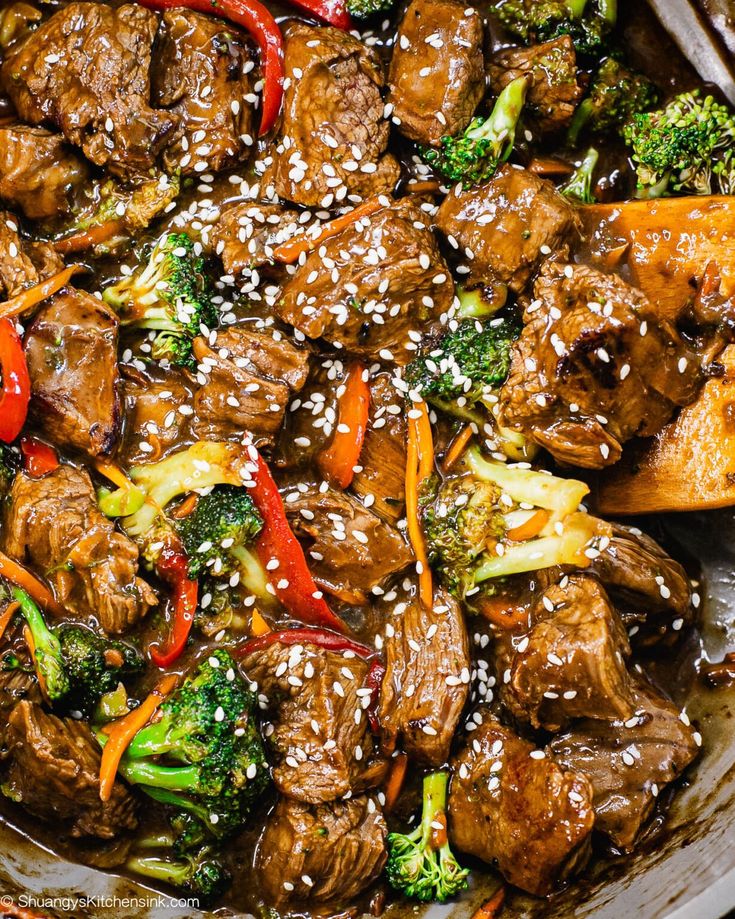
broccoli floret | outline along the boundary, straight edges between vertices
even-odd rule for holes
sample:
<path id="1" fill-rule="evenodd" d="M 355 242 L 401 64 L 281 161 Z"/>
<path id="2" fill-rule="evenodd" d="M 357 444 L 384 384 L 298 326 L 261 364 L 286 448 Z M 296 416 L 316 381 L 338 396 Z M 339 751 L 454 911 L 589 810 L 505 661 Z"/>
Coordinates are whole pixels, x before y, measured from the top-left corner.
<path id="1" fill-rule="evenodd" d="M 54 703 L 61 702 L 70 692 L 70 682 L 64 664 L 61 642 L 58 636 L 48 627 L 40 610 L 27 593 L 18 587 L 12 587 L 12 595 L 19 604 L 21 613 L 27 624 L 34 646 L 33 655 L 36 669 L 48 700 Z"/>
<path id="2" fill-rule="evenodd" d="M 167 883 L 202 899 L 202 906 L 217 899 L 230 885 L 232 877 L 209 847 L 203 847 L 195 853 L 165 854 L 156 855 L 134 854 L 126 861 L 126 868 L 133 873 L 158 881 Z"/>
<path id="3" fill-rule="evenodd" d="M 702 99 L 698 91 L 680 94 L 665 107 L 657 111 L 636 115 L 623 127 L 623 136 L 632 152 L 632 160 L 637 170 L 637 197 L 657 197 L 673 193 L 712 194 L 714 190 L 728 191 L 730 185 L 727 175 L 731 169 L 733 145 L 735 134 L 735 117 L 729 108 L 716 102 L 711 95 Z"/>
<path id="4" fill-rule="evenodd" d="M 528 76 L 521 76 L 506 86 L 498 97 L 491 113 L 487 118 L 475 117 L 464 133 L 455 137 L 445 136 L 441 139 L 439 148 L 423 148 L 422 153 L 424 160 L 451 180 L 468 184 L 478 184 L 491 178 L 499 166 L 508 159 L 513 150 L 517 125 L 524 105 L 529 82 Z"/>
<path id="5" fill-rule="evenodd" d="M 91 713 L 102 696 L 116 689 L 122 679 L 139 673 L 144 668 L 144 661 L 138 650 L 124 642 L 104 638 L 87 628 L 72 624 L 60 626 L 55 630 L 60 642 L 63 664 L 69 680 L 70 688 L 64 700 L 66 707 L 87 715 Z"/>
<path id="6" fill-rule="evenodd" d="M 129 745 L 119 767 L 124 778 L 157 800 L 198 819 L 213 837 L 223 838 L 239 830 L 246 820 L 254 803 L 264 791 L 269 781 L 264 749 L 255 721 L 256 698 L 240 675 L 234 662 L 226 651 L 218 649 L 199 664 L 195 672 L 159 707 L 160 719 L 140 730 Z M 98 739 L 103 746 L 107 737 L 99 732 Z"/>
<path id="7" fill-rule="evenodd" d="M 603 535 L 604 526 L 596 519 L 577 510 L 589 489 L 583 482 L 555 477 L 544 473 L 485 459 L 476 447 L 466 452 L 462 465 L 463 474 L 443 481 L 433 503 L 425 507 L 422 520 L 430 561 L 445 586 L 461 600 L 477 594 L 482 583 L 494 578 L 566 564 L 583 567 L 590 563 L 584 551 L 598 535 Z"/>
<path id="8" fill-rule="evenodd" d="M 644 112 L 654 106 L 658 101 L 658 92 L 654 84 L 641 74 L 631 70 L 614 58 L 608 58 L 603 62 L 596 75 L 585 98 L 577 108 L 568 132 L 567 139 L 569 144 L 575 147 L 581 133 L 586 129 L 598 133 L 606 133 L 616 129 L 630 120 L 635 114 Z"/>
<path id="9" fill-rule="evenodd" d="M 387 843 L 389 852 L 386 873 L 389 883 L 407 897 L 424 902 L 434 901 L 443 902 L 467 888 L 469 871 L 460 866 L 450 848 L 446 832 L 436 829 L 437 822 L 446 826 L 446 808 L 448 772 L 436 772 L 423 777 L 422 812 L 420 825 L 409 834 L 389 833 Z"/>
<path id="10" fill-rule="evenodd" d="M 347 8 L 350 15 L 357 19 L 366 19 L 374 15 L 384 13 L 391 9 L 394 5 L 394 0 L 347 0 Z"/>
<path id="11" fill-rule="evenodd" d="M 426 400 L 436 407 L 456 417 L 468 418 L 473 408 L 504 382 L 509 372 L 511 347 L 521 331 L 516 321 L 506 318 L 497 318 L 483 324 L 479 320 L 467 319 L 452 323 L 452 327 L 441 337 L 437 343 L 418 357 L 405 370 L 405 380 L 411 389 L 419 391 Z"/>
<path id="12" fill-rule="evenodd" d="M 571 36 L 578 54 L 598 56 L 605 47 L 609 34 L 617 22 L 617 0 L 538 0 L 495 0 L 493 6 L 500 20 L 507 29 L 528 45 L 552 40 L 566 34 Z"/>
<path id="13" fill-rule="evenodd" d="M 154 339 L 151 352 L 154 359 L 167 359 L 179 366 L 195 366 L 196 362 L 192 352 L 192 342 L 203 328 L 208 329 L 216 325 L 217 313 L 212 300 L 212 289 L 204 270 L 204 259 L 194 253 L 194 244 L 186 233 L 170 233 L 163 236 L 149 252 L 144 253 L 145 263 L 129 276 L 104 290 L 103 297 L 120 315 L 122 323 L 136 328 L 153 330 L 158 333 Z"/>
<path id="14" fill-rule="evenodd" d="M 593 177 L 599 158 L 597 149 L 590 147 L 581 163 L 566 183 L 560 189 L 561 194 L 573 201 L 580 204 L 594 204 L 596 200 L 593 190 Z"/>

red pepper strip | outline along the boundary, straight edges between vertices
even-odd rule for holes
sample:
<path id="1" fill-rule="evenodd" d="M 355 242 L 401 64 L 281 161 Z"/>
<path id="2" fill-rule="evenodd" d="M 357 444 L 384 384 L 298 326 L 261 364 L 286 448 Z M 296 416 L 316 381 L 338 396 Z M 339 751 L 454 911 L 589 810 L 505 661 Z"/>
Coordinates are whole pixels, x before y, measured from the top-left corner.
<path id="1" fill-rule="evenodd" d="M 276 21 L 268 9 L 258 0 L 139 0 L 142 5 L 157 12 L 175 8 L 185 8 L 212 15 L 218 15 L 244 28 L 257 42 L 261 56 L 261 68 L 263 75 L 262 108 L 259 136 L 263 136 L 273 128 L 280 113 L 283 94 L 284 71 L 282 34 Z"/>
<path id="2" fill-rule="evenodd" d="M 179 542 L 172 542 L 163 548 L 156 565 L 156 570 L 160 577 L 172 585 L 174 605 L 170 635 L 164 648 L 157 644 L 151 646 L 150 658 L 160 668 L 169 667 L 181 654 L 186 644 L 193 623 L 198 601 L 198 582 L 188 578 L 188 559 Z"/>
<path id="3" fill-rule="evenodd" d="M 352 22 L 349 13 L 343 0 L 290 0 L 291 4 L 312 14 L 328 24 L 348 32 L 352 27 Z"/>
<path id="4" fill-rule="evenodd" d="M 330 444 L 317 456 L 317 465 L 321 473 L 329 483 L 345 490 L 351 483 L 354 476 L 354 468 L 358 463 L 363 444 L 369 418 L 370 388 L 365 378 L 365 367 L 360 361 L 352 365 L 346 377 L 343 391 L 338 401 L 338 421 Z"/>
<path id="5" fill-rule="evenodd" d="M 263 520 L 263 527 L 259 535 L 256 547 L 261 563 L 268 569 L 268 564 L 274 560 L 278 562 L 278 567 L 272 571 L 273 584 L 277 598 L 296 619 L 304 623 L 343 632 L 346 626 L 329 608 L 319 591 L 308 568 L 302 547 L 291 530 L 277 486 L 266 463 L 258 455 L 256 471 L 253 475 L 254 485 L 249 492 Z"/>
<path id="6" fill-rule="evenodd" d="M 380 724 L 378 714 L 379 697 L 383 679 L 386 672 L 386 668 L 380 660 L 375 658 L 371 663 L 366 680 L 366 687 L 371 690 L 370 702 L 367 712 L 369 722 L 371 730 L 374 734 L 378 734 L 380 730 Z"/>
<path id="7" fill-rule="evenodd" d="M 10 444 L 20 433 L 26 420 L 30 398 L 30 380 L 22 343 L 13 323 L 7 319 L 0 319 L 0 369 L 2 373 L 2 391 L 0 395 L 0 440 Z"/>
<path id="8" fill-rule="evenodd" d="M 49 445 L 33 437 L 22 437 L 20 444 L 21 451 L 23 458 L 23 469 L 30 476 L 34 478 L 40 478 L 58 469 L 60 464 L 56 450 Z"/>

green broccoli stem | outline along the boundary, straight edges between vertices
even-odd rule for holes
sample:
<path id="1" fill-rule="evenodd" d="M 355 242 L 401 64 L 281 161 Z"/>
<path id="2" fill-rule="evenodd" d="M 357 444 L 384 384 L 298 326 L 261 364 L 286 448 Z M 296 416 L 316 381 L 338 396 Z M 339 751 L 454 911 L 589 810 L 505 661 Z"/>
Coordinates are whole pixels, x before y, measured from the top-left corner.
<path id="1" fill-rule="evenodd" d="M 266 570 L 255 555 L 243 546 L 233 546 L 228 550 L 230 554 L 239 563 L 242 583 L 253 595 L 264 600 L 272 601 L 274 596 L 268 589 L 269 581 Z"/>
<path id="2" fill-rule="evenodd" d="M 190 814 L 197 818 L 203 826 L 211 828 L 211 814 L 202 806 L 195 801 L 188 798 L 173 791 L 149 785 L 140 785 L 140 790 L 159 803 L 173 807 L 179 810 Z"/>
<path id="3" fill-rule="evenodd" d="M 579 19 L 583 16 L 588 0 L 565 0 L 565 4 L 571 17 L 575 19 Z"/>
<path id="4" fill-rule="evenodd" d="M 580 135 L 595 111 L 595 106 L 593 101 L 590 97 L 586 97 L 578 106 L 575 112 L 572 120 L 567 132 L 567 142 L 569 146 L 576 147 Z"/>
<path id="5" fill-rule="evenodd" d="M 439 771 L 425 776 L 423 780 L 422 797 L 422 815 L 421 824 L 418 830 L 422 845 L 427 848 L 432 848 L 431 841 L 435 834 L 432 824 L 437 818 L 443 816 L 446 810 L 448 778 L 448 773 Z"/>
<path id="6" fill-rule="evenodd" d="M 618 10 L 617 0 L 598 0 L 598 7 L 600 16 L 612 26 L 615 26 L 617 22 Z"/>
<path id="7" fill-rule="evenodd" d="M 37 667 L 44 680 L 46 693 L 51 701 L 58 701 L 68 693 L 70 688 L 69 680 L 64 667 L 61 644 L 59 639 L 48 627 L 39 608 L 25 591 L 17 587 L 12 588 L 13 597 L 19 603 L 21 612 L 30 630 L 34 645 L 34 656 Z"/>
<path id="8" fill-rule="evenodd" d="M 129 783 L 175 792 L 197 792 L 200 779 L 200 771 L 198 767 L 190 765 L 168 767 L 130 757 L 130 749 L 137 739 L 137 735 L 127 750 L 119 766 L 119 772 Z M 103 748 L 109 739 L 104 733 L 96 732 L 97 740 Z M 157 748 L 151 739 L 149 756 L 166 750 Z M 146 755 L 138 751 L 138 755 Z"/>
<path id="9" fill-rule="evenodd" d="M 639 200 L 653 200 L 665 196 L 669 188 L 671 180 L 671 173 L 667 171 L 658 182 L 653 185 L 645 186 L 640 185 L 636 188 L 634 197 Z"/>
<path id="10" fill-rule="evenodd" d="M 126 862 L 126 868 L 134 873 L 178 887 L 183 887 L 188 881 L 191 874 L 191 865 L 185 861 L 173 861 L 158 856 L 146 855 L 132 855 Z"/>
<path id="11" fill-rule="evenodd" d="M 486 120 L 468 132 L 467 137 L 472 140 L 488 140 L 497 150 L 497 158 L 499 162 L 504 162 L 511 154 L 514 143 L 516 127 L 524 105 L 530 81 L 526 75 L 514 80 L 504 88 L 498 97 L 491 113 Z"/>
<path id="12" fill-rule="evenodd" d="M 592 191 L 593 177 L 599 158 L 599 153 L 594 147 L 590 147 L 580 165 L 566 183 L 561 187 L 561 193 L 566 197 L 574 200 L 581 204 L 590 204 L 595 203 L 595 197 Z"/>

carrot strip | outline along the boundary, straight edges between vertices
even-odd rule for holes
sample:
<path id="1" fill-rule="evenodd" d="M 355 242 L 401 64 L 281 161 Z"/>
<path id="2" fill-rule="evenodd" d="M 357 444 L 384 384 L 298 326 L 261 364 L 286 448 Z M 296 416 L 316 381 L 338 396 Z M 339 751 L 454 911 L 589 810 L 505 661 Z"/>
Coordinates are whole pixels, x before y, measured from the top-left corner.
<path id="1" fill-rule="evenodd" d="M 94 462 L 96 470 L 119 488 L 129 489 L 134 486 L 132 481 L 117 464 L 111 461 L 97 458 Z"/>
<path id="2" fill-rule="evenodd" d="M 0 616 L 0 638 L 1 640 L 7 628 L 7 627 L 16 611 L 19 609 L 20 605 L 17 601 L 14 601 L 9 604 Z"/>
<path id="3" fill-rule="evenodd" d="M 400 795 L 405 779 L 407 773 L 408 757 L 405 753 L 400 753 L 392 759 L 390 773 L 385 788 L 385 793 L 384 812 L 388 813 L 393 809 Z"/>
<path id="4" fill-rule="evenodd" d="M 6 894 L 0 900 L 0 915 L 5 919 L 53 919 L 48 913 L 41 913 L 25 907 L 11 901 Z"/>
<path id="5" fill-rule="evenodd" d="M 363 217 L 369 216 L 384 206 L 377 197 L 367 200 L 347 213 L 339 216 L 321 226 L 318 234 L 314 237 L 304 234 L 286 242 L 275 248 L 273 255 L 278 262 L 289 264 L 295 262 L 302 253 L 307 253 L 315 248 L 318 244 L 342 231 Z"/>
<path id="6" fill-rule="evenodd" d="M 505 900 L 505 885 L 501 885 L 491 897 L 473 914 L 472 919 L 495 919 L 502 908 Z"/>
<path id="7" fill-rule="evenodd" d="M 433 603 L 433 588 L 432 575 L 428 560 L 425 542 L 419 518 L 419 484 L 433 472 L 433 440 L 426 402 L 419 402 L 408 412 L 407 439 L 407 458 L 405 482 L 405 491 L 407 526 L 410 541 L 416 557 L 419 574 L 419 594 L 422 604 L 429 610 Z M 419 412 L 418 417 L 413 416 L 415 412 Z"/>
<path id="8" fill-rule="evenodd" d="M 539 509 L 524 523 L 507 531 L 505 535 L 510 539 L 516 541 L 524 541 L 532 538 L 538 535 L 544 528 L 548 522 L 550 517 L 549 511 L 543 509 Z"/>
<path id="9" fill-rule="evenodd" d="M 330 484 L 346 489 L 352 482 L 354 475 L 354 468 L 359 460 L 369 419 L 370 395 L 370 387 L 365 378 L 367 368 L 360 362 L 355 362 L 347 373 L 342 394 L 339 399 L 337 422 L 331 442 L 317 457 L 317 465 L 321 473 Z"/>
<path id="10" fill-rule="evenodd" d="M 494 625 L 504 630 L 514 631 L 528 625 L 528 610 L 522 605 L 514 605 L 508 598 L 498 597 L 485 597 L 477 602 L 478 609 L 484 618 Z"/>
<path id="11" fill-rule="evenodd" d="M 252 635 L 258 637 L 265 635 L 271 632 L 271 628 L 257 609 L 253 609 L 251 619 L 251 626 L 250 630 Z"/>
<path id="12" fill-rule="evenodd" d="M 119 233 L 123 232 L 125 228 L 124 222 L 119 219 L 114 219 L 82 231 L 54 241 L 53 245 L 56 251 L 63 255 L 84 251 L 109 240 Z"/>
<path id="13" fill-rule="evenodd" d="M 48 692 L 44 676 L 38 664 L 36 656 L 36 648 L 32 633 L 28 625 L 24 625 L 23 630 L 23 637 L 28 647 L 40 689 L 45 699 L 49 700 Z"/>
<path id="14" fill-rule="evenodd" d="M 57 292 L 67 285 L 72 276 L 76 273 L 87 270 L 84 266 L 75 264 L 66 268 L 36 285 L 22 292 L 0 304 L 0 318 L 13 318 L 22 314 Z"/>
<path id="15" fill-rule="evenodd" d="M 121 758 L 137 732 L 147 725 L 157 709 L 168 695 L 173 691 L 178 679 L 177 674 L 167 674 L 158 681 L 156 686 L 137 708 L 103 728 L 103 732 L 108 735 L 108 740 L 102 751 L 99 780 L 100 784 L 99 794 L 102 801 L 109 801 Z"/>
<path id="16" fill-rule="evenodd" d="M 57 601 L 49 589 L 38 579 L 20 564 L 0 551 L 0 575 L 26 591 L 37 604 L 59 616 L 64 616 L 64 609 Z"/>
<path id="17" fill-rule="evenodd" d="M 472 425 L 468 424 L 454 437 L 444 457 L 443 469 L 445 473 L 449 473 L 457 463 L 473 435 L 473 430 Z"/>
<path id="18" fill-rule="evenodd" d="M 435 194 L 439 192 L 442 187 L 438 181 L 425 180 L 423 181 L 417 181 L 409 182 L 406 187 L 407 191 L 412 194 Z"/>
<path id="19" fill-rule="evenodd" d="M 190 515 L 195 510 L 200 496 L 194 492 L 186 497 L 182 503 L 169 515 L 176 519 L 184 519 Z"/>

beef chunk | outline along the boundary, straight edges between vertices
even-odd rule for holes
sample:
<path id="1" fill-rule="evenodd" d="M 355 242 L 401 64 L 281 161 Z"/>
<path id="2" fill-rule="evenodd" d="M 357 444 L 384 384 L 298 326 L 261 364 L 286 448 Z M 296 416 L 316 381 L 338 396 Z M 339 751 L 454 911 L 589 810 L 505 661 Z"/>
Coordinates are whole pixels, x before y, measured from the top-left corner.
<path id="1" fill-rule="evenodd" d="M 490 68 L 491 88 L 497 96 L 505 87 L 518 78 L 525 75 L 531 78 L 523 115 L 529 118 L 530 126 L 542 133 L 558 131 L 567 127 L 584 92 L 577 79 L 576 55 L 572 39 L 568 34 L 551 41 L 526 48 L 512 48 L 500 51 L 494 56 Z"/>
<path id="2" fill-rule="evenodd" d="M 641 685 L 635 689 L 634 714 L 627 720 L 613 722 L 586 720 L 578 722 L 570 732 L 553 739 L 549 749 L 556 762 L 564 768 L 582 772 L 589 777 L 594 791 L 595 828 L 606 834 L 618 849 L 628 851 L 632 849 L 641 829 L 653 811 L 659 792 L 682 773 L 698 754 L 697 737 L 686 719 L 682 717 L 674 705 L 647 686 Z"/>
<path id="3" fill-rule="evenodd" d="M 534 287 L 534 300 L 525 312 L 523 333 L 513 347 L 510 375 L 500 395 L 503 422 L 547 449 L 558 461 L 594 469 L 614 463 L 620 457 L 623 443 L 634 436 L 652 436 L 667 422 L 676 407 L 688 404 L 697 394 L 702 377 L 698 361 L 669 322 L 659 316 L 644 294 L 620 279 L 590 267 L 552 262 L 545 265 Z"/>
<path id="4" fill-rule="evenodd" d="M 21 209 L 27 217 L 35 219 L 56 217 L 69 213 L 71 193 L 79 189 L 86 181 L 88 171 L 85 162 L 65 146 L 63 137 L 39 127 L 16 124 L 0 127 L 0 198 L 6 202 Z"/>
<path id="5" fill-rule="evenodd" d="M 121 175 L 138 174 L 149 170 L 178 123 L 177 116 L 150 108 L 149 68 L 152 42 L 159 24 L 156 15 L 136 3 L 117 7 L 99 3 L 72 2 L 54 14 L 23 42 L 14 47 L 2 65 L 1 79 L 21 118 L 31 124 L 51 123 L 59 129 L 70 142 L 80 146 L 91 161 Z"/>
<path id="6" fill-rule="evenodd" d="M 393 106 L 393 116 L 402 134 L 419 143 L 436 146 L 444 135 L 456 135 L 466 128 L 485 92 L 482 18 L 477 10 L 455 0 L 413 0 L 406 11 L 398 30 L 389 72 L 389 101 Z"/>
<path id="7" fill-rule="evenodd" d="M 122 365 L 125 418 L 124 438 L 119 455 L 126 466 L 151 461 L 151 453 L 140 445 L 155 444 L 161 458 L 180 448 L 182 441 L 191 440 L 190 423 L 192 412 L 193 392 L 184 373 L 170 367 L 163 372 L 150 364 L 143 370 L 131 365 Z"/>
<path id="8" fill-rule="evenodd" d="M 32 387 L 31 407 L 36 421 L 50 438 L 60 445 L 84 451 L 93 456 L 110 453 L 117 439 L 121 414 L 117 360 L 118 319 L 102 302 L 86 293 L 66 287 L 40 309 L 28 330 L 25 341 L 25 351 Z"/>
<path id="9" fill-rule="evenodd" d="M 353 479 L 352 488 L 375 513 L 388 522 L 395 524 L 402 515 L 405 502 L 406 432 L 406 421 L 403 406 L 403 397 L 392 384 L 390 374 L 382 373 L 372 378 L 370 386 L 370 413 L 359 461 L 359 468 Z"/>
<path id="10" fill-rule="evenodd" d="M 431 319 L 437 319 L 452 303 L 454 290 L 450 274 L 421 210 L 409 200 L 401 200 L 353 224 L 315 250 L 285 283 L 276 308 L 281 318 L 311 338 L 322 337 L 355 353 L 371 357 L 381 356 L 403 364 L 415 356 L 415 345 L 410 341 L 409 332 L 421 328 Z"/>
<path id="11" fill-rule="evenodd" d="M 386 632 L 385 645 L 386 672 L 381 685 L 379 716 L 384 750 L 391 753 L 399 739 L 403 750 L 415 761 L 435 769 L 447 761 L 451 742 L 469 692 L 469 644 L 463 615 L 458 603 L 444 589 L 436 593 L 432 610 L 426 610 L 417 597 L 396 607 Z"/>
<path id="12" fill-rule="evenodd" d="M 294 210 L 285 208 L 280 205 L 261 204 L 245 201 L 233 204 L 223 209 L 220 217 L 211 234 L 211 242 L 216 254 L 220 256 L 228 274 L 236 276 L 248 270 L 272 263 L 274 248 L 294 235 L 298 225 L 298 213 Z"/>
<path id="13" fill-rule="evenodd" d="M 22 562 L 29 563 L 48 578 L 60 603 L 77 615 L 96 619 L 108 633 L 122 633 L 141 619 L 156 601 L 155 595 L 147 583 L 138 577 L 138 549 L 130 539 L 116 530 L 113 523 L 98 511 L 92 480 L 85 471 L 62 464 L 57 470 L 39 479 L 20 474 L 14 480 L 5 514 L 3 532 L 5 551 Z"/>
<path id="14" fill-rule="evenodd" d="M 260 690 L 268 699 L 267 709 L 273 720 L 265 729 L 274 755 L 273 780 L 280 792 L 299 801 L 312 804 L 334 801 L 351 791 L 358 792 L 377 785 L 385 775 L 385 761 L 378 757 L 370 731 L 365 710 L 370 700 L 370 692 L 366 684 L 368 664 L 361 659 L 307 645 L 288 646 L 276 643 L 243 658 L 242 667 L 248 678 L 257 682 Z"/>
<path id="15" fill-rule="evenodd" d="M 3 794 L 22 805 L 32 814 L 44 820 L 63 823 L 65 830 L 73 837 L 92 836 L 102 839 L 111 839 L 122 832 L 136 828 L 135 802 L 131 794 L 119 780 L 114 783 L 109 801 L 101 802 L 99 794 L 100 749 L 87 723 L 70 719 L 61 719 L 45 713 L 39 704 L 24 700 L 17 704 L 10 715 L 7 736 L 8 759 L 4 769 Z"/>
<path id="16" fill-rule="evenodd" d="M 333 802 L 328 805 L 310 806 L 281 797 L 268 819 L 257 851 L 256 861 L 263 895 L 268 904 L 276 908 L 285 907 L 290 901 L 313 904 L 350 902 L 379 875 L 387 857 L 385 842 L 387 830 L 382 813 L 373 799 L 363 795 L 343 802 Z"/>
<path id="17" fill-rule="evenodd" d="M 253 104 L 245 100 L 254 91 L 251 76 L 243 70 L 250 61 L 250 54 L 242 37 L 235 29 L 207 15 L 182 9 L 172 9 L 163 14 L 152 78 L 152 98 L 154 105 L 171 110 L 181 117 L 181 128 L 175 140 L 164 152 L 164 164 L 169 172 L 180 170 L 185 175 L 211 171 L 216 172 L 247 159 L 249 148 L 243 139 L 253 134 Z"/>
<path id="18" fill-rule="evenodd" d="M 0 210 L 0 292 L 8 299 L 58 271 L 63 267 L 63 263 L 52 247 L 44 243 L 31 243 L 19 236 L 17 220 L 9 213 Z"/>
<path id="19" fill-rule="evenodd" d="M 452 760 L 453 774 L 449 797 L 450 839 L 458 849 L 496 865 L 508 882 L 538 896 L 549 894 L 557 881 L 566 878 L 587 860 L 594 819 L 591 784 L 582 773 L 565 770 L 487 714 L 465 746 Z"/>
<path id="20" fill-rule="evenodd" d="M 384 74 L 377 54 L 349 33 L 325 26 L 317 27 L 291 21 L 285 28 L 285 67 L 287 86 L 284 97 L 281 134 L 273 155 L 273 163 L 264 176 L 263 185 L 272 184 L 278 196 L 303 205 L 328 207 L 350 195 L 368 196 L 391 191 L 399 176 L 399 166 L 392 154 L 386 152 L 390 128 L 383 116 L 384 105 L 381 96 Z"/>
<path id="21" fill-rule="evenodd" d="M 610 543 L 592 563 L 592 567 L 621 608 L 624 622 L 628 625 L 643 623 L 646 637 L 650 639 L 654 633 L 665 633 L 670 625 L 677 633 L 685 623 L 691 622 L 694 614 L 690 582 L 683 567 L 673 559 L 650 537 L 637 529 L 613 523 Z"/>
<path id="22" fill-rule="evenodd" d="M 467 254 L 471 279 L 493 286 L 505 285 L 516 294 L 522 292 L 545 258 L 553 252 L 566 253 L 568 240 L 577 228 L 578 223 L 573 206 L 547 181 L 526 170 L 508 165 L 501 168 L 491 180 L 484 185 L 463 189 L 459 186 L 444 199 L 437 214 L 436 222 L 439 229 Z"/>
<path id="23" fill-rule="evenodd" d="M 533 627 L 525 636 L 508 643 L 512 648 L 507 658 L 510 680 L 502 686 L 502 700 L 517 719 L 553 731 L 577 717 L 592 717 L 611 720 L 629 718 L 633 709 L 631 684 L 624 660 L 631 654 L 627 635 L 620 617 L 612 607 L 603 588 L 591 577 L 578 575 L 566 577 L 543 593 L 532 614 Z"/>
<path id="24" fill-rule="evenodd" d="M 197 437 L 216 440 L 241 439 L 245 430 L 254 435 L 257 444 L 272 443 L 283 422 L 285 411 L 292 392 L 304 386 L 308 372 L 309 353 L 292 345 L 281 332 L 253 332 L 244 327 L 230 329 L 218 335 L 216 352 L 208 350 L 203 339 L 198 339 L 195 348 L 208 381 L 196 393 L 194 402 L 195 412 L 194 431 Z"/>
<path id="25" fill-rule="evenodd" d="M 321 587 L 348 603 L 364 603 L 373 588 L 404 569 L 413 561 L 413 556 L 405 540 L 398 530 L 382 520 L 349 494 L 331 489 L 311 487 L 290 492 L 285 499 L 285 508 L 294 532 L 308 544 L 306 552 L 314 578 Z"/>

